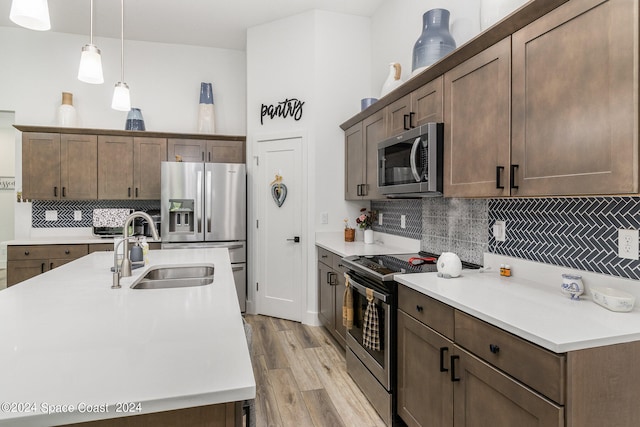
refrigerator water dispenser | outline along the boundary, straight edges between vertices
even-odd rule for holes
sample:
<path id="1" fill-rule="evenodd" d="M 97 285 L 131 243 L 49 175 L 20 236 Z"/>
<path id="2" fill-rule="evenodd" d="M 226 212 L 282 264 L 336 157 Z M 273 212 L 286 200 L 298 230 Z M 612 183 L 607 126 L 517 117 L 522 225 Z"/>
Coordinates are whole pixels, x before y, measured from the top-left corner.
<path id="1" fill-rule="evenodd" d="M 194 201 L 193 199 L 169 199 L 169 233 L 193 233 L 194 231 L 195 216 Z"/>

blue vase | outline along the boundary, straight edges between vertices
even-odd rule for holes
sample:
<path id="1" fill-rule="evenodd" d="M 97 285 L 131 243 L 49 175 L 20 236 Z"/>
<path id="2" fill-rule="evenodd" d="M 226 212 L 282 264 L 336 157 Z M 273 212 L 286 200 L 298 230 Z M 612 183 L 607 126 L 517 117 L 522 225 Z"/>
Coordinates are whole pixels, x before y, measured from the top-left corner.
<path id="1" fill-rule="evenodd" d="M 426 12 L 423 16 L 423 32 L 414 45 L 412 64 L 412 75 L 431 65 L 452 51 L 456 48 L 456 43 L 449 31 L 449 22 L 450 14 L 448 10 L 442 9 L 433 9 Z"/>
<path id="2" fill-rule="evenodd" d="M 210 83 L 201 82 L 200 97 L 200 99 L 199 103 L 202 104 L 214 104 L 212 90 L 212 84 Z"/>
<path id="3" fill-rule="evenodd" d="M 125 130 L 145 131 L 145 125 L 144 120 L 142 116 L 141 110 L 138 108 L 131 108 L 127 116 L 126 124 L 125 126 Z"/>
<path id="4" fill-rule="evenodd" d="M 200 99 L 198 113 L 198 133 L 208 133 L 212 134 L 215 133 L 215 125 L 214 102 L 212 91 L 212 84 L 210 83 L 201 82 Z"/>

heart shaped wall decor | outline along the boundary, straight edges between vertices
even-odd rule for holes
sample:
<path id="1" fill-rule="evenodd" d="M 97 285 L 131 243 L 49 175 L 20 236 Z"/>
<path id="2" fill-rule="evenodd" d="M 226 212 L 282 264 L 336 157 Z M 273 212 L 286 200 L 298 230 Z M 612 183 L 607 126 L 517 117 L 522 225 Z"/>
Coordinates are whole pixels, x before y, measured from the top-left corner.
<path id="1" fill-rule="evenodd" d="M 271 187 L 271 193 L 274 200 L 278 207 L 280 207 L 284 204 L 287 194 L 287 188 L 285 184 L 279 183 L 274 183 Z"/>

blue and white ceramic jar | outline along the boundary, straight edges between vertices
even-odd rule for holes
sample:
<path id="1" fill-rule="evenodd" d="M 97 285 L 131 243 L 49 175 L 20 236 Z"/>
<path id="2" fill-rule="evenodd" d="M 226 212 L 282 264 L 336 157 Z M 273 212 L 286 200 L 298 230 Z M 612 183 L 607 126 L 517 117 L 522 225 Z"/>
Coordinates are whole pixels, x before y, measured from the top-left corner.
<path id="1" fill-rule="evenodd" d="M 562 274 L 563 282 L 562 281 L 561 291 L 563 294 L 568 296 L 572 299 L 579 299 L 579 296 L 584 293 L 584 286 L 580 275 L 568 274 Z"/>
<path id="2" fill-rule="evenodd" d="M 125 126 L 125 130 L 145 131 L 145 125 L 144 120 L 142 116 L 141 110 L 138 108 L 131 108 L 127 116 L 126 124 Z"/>

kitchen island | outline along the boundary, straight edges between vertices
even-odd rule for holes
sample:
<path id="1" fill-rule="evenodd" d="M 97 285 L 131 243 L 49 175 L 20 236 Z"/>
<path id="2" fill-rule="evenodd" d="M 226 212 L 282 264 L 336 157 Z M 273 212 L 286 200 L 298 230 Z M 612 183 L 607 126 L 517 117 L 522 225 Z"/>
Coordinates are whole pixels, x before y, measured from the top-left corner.
<path id="1" fill-rule="evenodd" d="M 49 426 L 166 412 L 170 414 L 187 408 L 210 407 L 255 398 L 255 383 L 227 249 L 198 249 L 194 250 L 150 250 L 148 266 L 133 270 L 133 276 L 121 279 L 121 289 L 111 289 L 113 253 L 97 252 L 0 291 L 0 370 L 0 425 L 23 426 Z M 164 289 L 131 289 L 130 285 L 154 265 L 192 265 L 204 263 L 214 264 L 214 283 L 204 286 Z"/>

